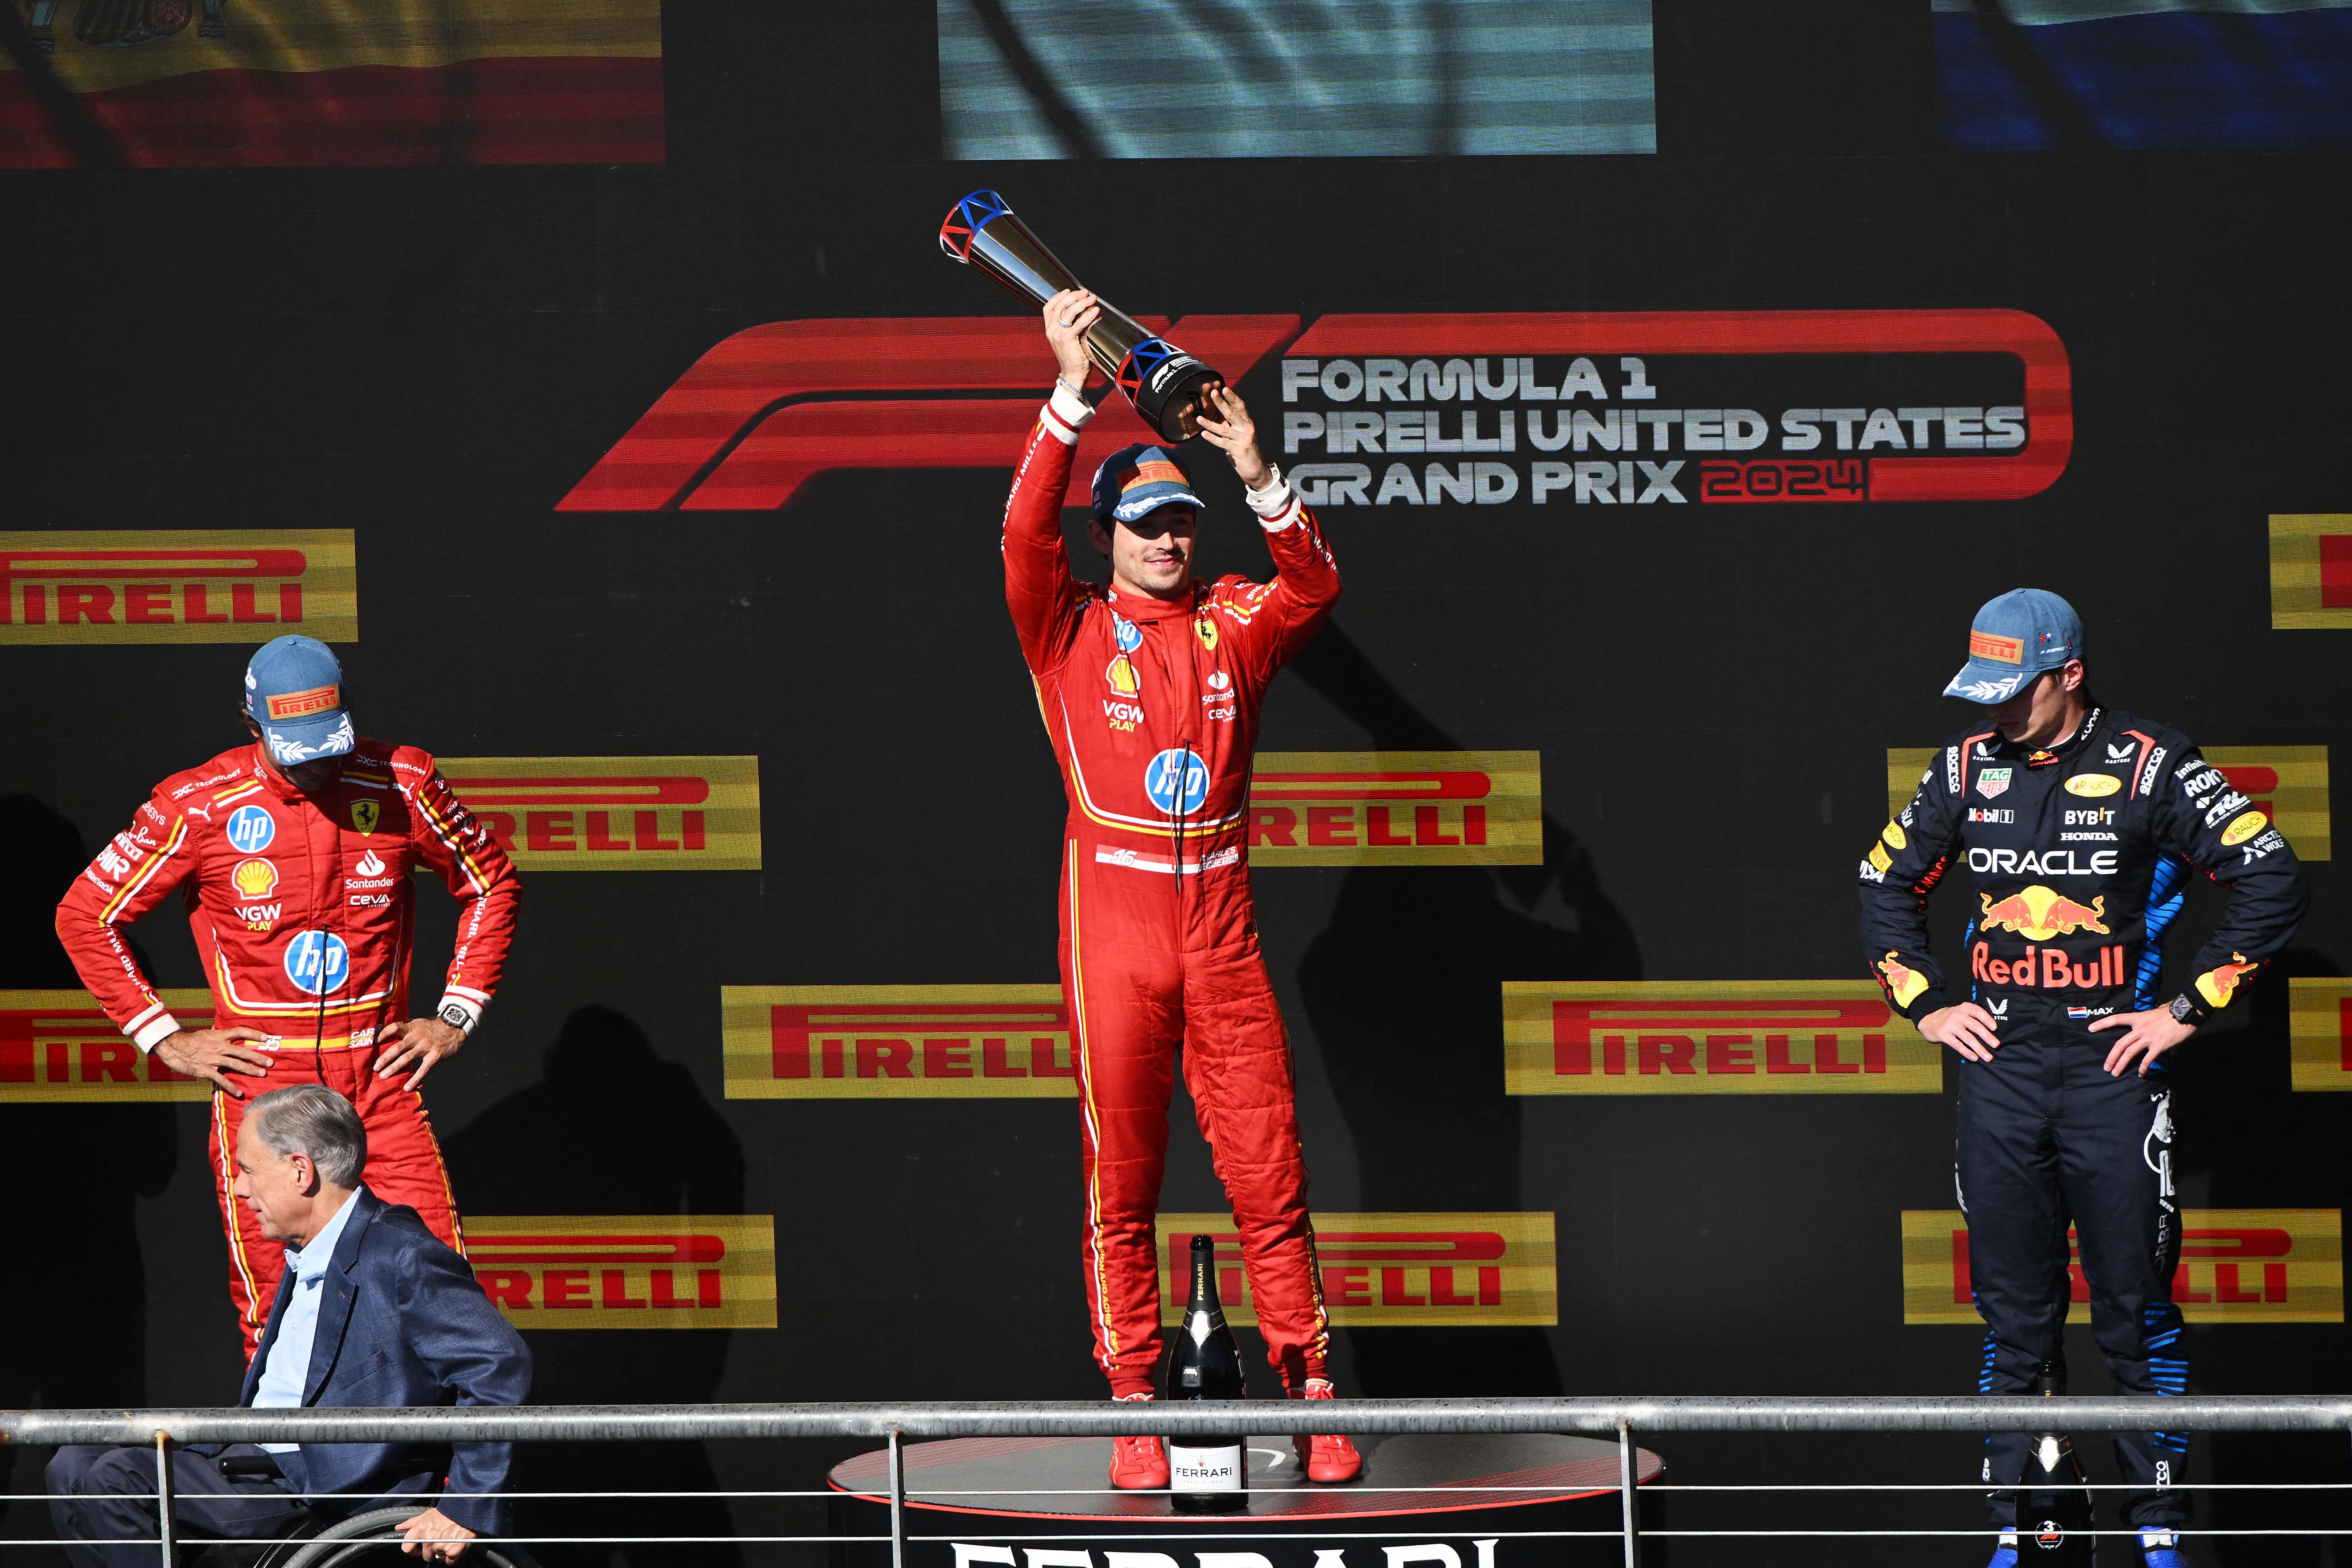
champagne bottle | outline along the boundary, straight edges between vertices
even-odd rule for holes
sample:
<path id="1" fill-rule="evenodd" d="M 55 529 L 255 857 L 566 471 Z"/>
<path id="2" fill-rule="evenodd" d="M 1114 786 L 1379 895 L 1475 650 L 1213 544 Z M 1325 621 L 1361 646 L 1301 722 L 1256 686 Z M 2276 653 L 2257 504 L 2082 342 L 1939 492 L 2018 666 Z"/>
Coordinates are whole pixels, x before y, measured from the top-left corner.
<path id="1" fill-rule="evenodd" d="M 2094 1505 L 2084 1469 L 2066 1434 L 2045 1430 L 2033 1436 L 2023 1475 L 2017 1516 L 2021 1561 L 2041 1568 L 2095 1564 Z M 2048 1396 L 2063 1392 L 2062 1378 L 2055 1363 L 2043 1363 L 2031 1384 L 2032 1394 Z"/>
<path id="2" fill-rule="evenodd" d="M 1167 1370 L 1166 1396 L 1171 1401 L 1243 1400 L 1244 1386 L 1238 1346 L 1223 1315 L 1215 1287 L 1213 1240 L 1197 1234 L 1191 1241 L 1192 1286 L 1184 1319 L 1172 1345 Z M 1220 1513 L 1247 1510 L 1247 1442 L 1238 1411 L 1232 1434 L 1188 1435 L 1168 1439 L 1172 1507 L 1179 1513 Z"/>

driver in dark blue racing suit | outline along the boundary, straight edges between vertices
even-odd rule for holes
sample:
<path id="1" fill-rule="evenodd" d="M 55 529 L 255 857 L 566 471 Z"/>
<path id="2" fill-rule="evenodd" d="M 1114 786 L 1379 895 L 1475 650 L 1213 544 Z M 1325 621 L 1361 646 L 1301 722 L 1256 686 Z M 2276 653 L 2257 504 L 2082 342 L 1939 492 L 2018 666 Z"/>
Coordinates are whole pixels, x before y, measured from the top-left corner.
<path id="1" fill-rule="evenodd" d="M 1971 627 L 1969 661 L 1946 692 L 1984 704 L 1986 714 L 1937 753 L 1911 803 L 1888 825 L 1860 867 L 1864 957 L 1894 1006 L 1961 1058 L 1955 1158 L 1977 1305 L 1989 1328 L 1980 1393 L 2023 1394 L 2046 1363 L 2059 1375 L 2070 1289 L 2067 1230 L 2075 1228 L 2095 1333 L 2119 1394 L 2179 1394 L 2187 1387 L 2186 1343 L 2171 1292 L 2180 1238 L 2171 1172 L 2173 1095 L 2161 1058 L 2237 996 L 2291 938 L 2309 900 L 2305 872 L 2278 829 L 2178 731 L 2093 704 L 2084 684 L 2080 623 L 2063 598 L 2021 588 L 1986 604 Z M 2181 1568 L 2173 1531 L 2189 1518 L 2186 1495 L 2173 1489 L 2187 1448 L 2183 1433 L 2119 1434 L 2115 1450 L 2133 1490 L 2125 1506 L 2148 1568 Z M 2161 943 L 2194 871 L 2228 888 L 2227 909 L 2179 995 L 2158 999 Z M 1976 903 L 1965 939 L 1966 999 L 1953 1003 L 1927 947 L 1927 900 L 1953 861 L 1966 858 Z M 2014 1568 L 2016 1496 L 2029 1440 L 2022 1433 L 1990 1436 L 1983 1470 L 2000 1541 L 1990 1568 Z"/>

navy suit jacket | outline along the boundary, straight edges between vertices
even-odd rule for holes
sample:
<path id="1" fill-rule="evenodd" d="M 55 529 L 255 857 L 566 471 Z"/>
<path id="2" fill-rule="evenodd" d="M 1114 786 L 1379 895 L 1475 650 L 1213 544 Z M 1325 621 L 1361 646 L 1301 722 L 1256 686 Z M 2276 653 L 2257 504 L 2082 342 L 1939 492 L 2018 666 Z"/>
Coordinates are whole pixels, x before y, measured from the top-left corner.
<path id="1" fill-rule="evenodd" d="M 362 1186 L 321 1281 L 317 1328 L 302 1402 L 303 1406 L 518 1405 L 529 1396 L 532 1355 L 520 1336 L 488 1301 L 464 1258 L 432 1235 L 413 1208 L 388 1205 Z M 446 1471 L 451 1493 L 497 1493 L 507 1481 L 512 1451 L 507 1443 L 461 1443 L 446 1449 L 436 1445 L 304 1444 L 297 1454 L 279 1455 L 282 1470 L 305 1491 L 364 1499 L 427 1488 Z M 479 1534 L 502 1534 L 509 1528 L 510 1503 L 499 1496 L 450 1498 L 437 1504 L 446 1516 Z M 239 1405 L 249 1407 L 294 1287 L 294 1272 L 285 1272 L 244 1384 Z"/>

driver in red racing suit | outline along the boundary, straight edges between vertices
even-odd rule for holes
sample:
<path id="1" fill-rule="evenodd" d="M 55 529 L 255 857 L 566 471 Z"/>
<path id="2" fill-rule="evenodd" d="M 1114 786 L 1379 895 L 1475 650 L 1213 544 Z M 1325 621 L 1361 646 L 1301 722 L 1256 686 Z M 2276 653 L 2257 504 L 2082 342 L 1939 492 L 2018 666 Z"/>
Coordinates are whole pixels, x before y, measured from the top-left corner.
<path id="1" fill-rule="evenodd" d="M 341 668 L 329 648 L 309 637 L 284 637 L 263 647 L 247 668 L 246 721 L 254 741 L 164 780 L 60 900 L 56 930 L 85 984 L 127 1037 L 168 1068 L 215 1085 L 209 1151 L 230 1258 L 230 1289 L 249 1358 L 277 1291 L 284 1254 L 235 1194 L 236 1137 L 246 1108 L 262 1093 L 297 1084 L 321 1083 L 341 1094 L 360 1114 L 368 1136 L 367 1185 L 387 1203 L 412 1207 L 442 1242 L 463 1251 L 459 1217 L 418 1087 L 434 1064 L 462 1047 L 496 988 L 520 907 L 519 878 L 505 853 L 453 795 L 427 753 L 355 736 L 341 700 Z M 211 1028 L 184 1027 L 143 973 L 121 929 L 159 905 L 179 887 L 215 1005 Z M 441 998 L 429 1016 L 410 1017 L 408 984 L 414 921 L 413 871 L 432 870 L 460 903 L 455 948 Z"/>
<path id="2" fill-rule="evenodd" d="M 1197 427 L 1233 459 L 1279 571 L 1270 584 L 1228 575 L 1204 586 L 1190 574 L 1198 501 L 1175 455 L 1157 447 L 1129 447 L 1106 461 L 1095 482 L 1093 535 L 1113 568 L 1108 587 L 1073 578 L 1060 522 L 1080 429 L 1093 413 L 1078 394 L 1089 371 L 1082 337 L 1099 311 L 1090 293 L 1070 289 L 1048 302 L 1044 319 L 1062 374 L 1022 455 L 1005 513 L 1003 543 L 1008 604 L 1065 781 L 1069 806 L 1061 878 L 1059 968 L 1077 1038 L 1085 1189 L 1084 1274 L 1097 1359 L 1120 1399 L 1149 1399 L 1162 1348 L 1153 1226 L 1163 1168 L 1173 1061 L 1181 1040 L 1188 1087 L 1237 1223 L 1250 1290 L 1272 1362 L 1291 1397 L 1328 1398 L 1327 1317 L 1318 1289 L 1286 1038 L 1258 945 L 1244 849 L 1245 802 L 1261 697 L 1276 670 L 1314 635 L 1339 594 L 1339 575 L 1312 517 L 1261 456 L 1242 399 L 1218 384 L 1206 389 Z M 1117 1440 L 1110 1479 L 1123 1489 L 1167 1487 L 1169 1465 L 1157 1437 Z M 1315 1436 L 1297 1442 L 1310 1480 L 1352 1480 L 1361 1460 L 1345 1436 Z"/>

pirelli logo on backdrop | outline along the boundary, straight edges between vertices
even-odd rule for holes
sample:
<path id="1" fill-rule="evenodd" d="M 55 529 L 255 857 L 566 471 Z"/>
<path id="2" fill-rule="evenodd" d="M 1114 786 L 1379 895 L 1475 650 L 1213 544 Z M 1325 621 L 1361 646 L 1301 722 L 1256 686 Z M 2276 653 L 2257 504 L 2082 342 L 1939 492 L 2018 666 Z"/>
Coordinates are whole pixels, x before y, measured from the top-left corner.
<path id="1" fill-rule="evenodd" d="M 1258 866 L 1540 864 L 1543 853 L 1539 752 L 1258 752 L 1248 800 L 1248 857 Z"/>
<path id="2" fill-rule="evenodd" d="M 2273 629 L 2352 629 L 2352 513 L 2272 515 L 2269 519 L 2270 570 Z"/>
<path id="3" fill-rule="evenodd" d="M 299 632 L 331 643 L 358 640 L 354 534 L 351 530 L 71 531 L 0 531 L 0 644 L 261 642 L 286 632 Z"/>
<path id="4" fill-rule="evenodd" d="M 90 993 L 79 990 L 0 991 L 0 1102 L 207 1101 L 213 1093 L 210 1084 L 175 1073 L 151 1053 L 142 1054 L 101 1009 Z M 157 994 L 184 1028 L 209 1027 L 215 1012 L 209 993 L 200 989 L 169 989 Z"/>
<path id="5" fill-rule="evenodd" d="M 2352 1091 L 2352 978 L 2291 978 L 2288 983 L 2290 998 L 2290 1071 L 2292 1089 L 2298 1091 Z"/>
<path id="6" fill-rule="evenodd" d="M 2341 1214 L 2337 1209 L 2183 1209 L 2180 1260 L 2173 1281 L 2173 1299 L 2189 1323 L 2339 1323 L 2344 1321 Z M 1966 1216 L 1958 1211 L 1903 1211 L 1901 1215 L 1905 1321 L 1906 1324 L 1980 1324 L 1973 1301 Z M 2085 1304 L 2090 1299 L 2074 1232 L 2069 1228 L 2071 1300 Z"/>
<path id="7" fill-rule="evenodd" d="M 908 985 L 722 987 L 725 1095 L 731 1099 L 1076 1098 L 1076 1070 L 1069 1016 L 1058 985 Z"/>
<path id="8" fill-rule="evenodd" d="M 1874 983 L 1857 979 L 1811 981 L 1505 982 L 1503 997 L 1506 1091 L 1512 1094 L 1831 1093 L 1938 1093 L 1942 1086 L 1941 1052 L 1891 1010 Z"/>
<path id="9" fill-rule="evenodd" d="M 659 757 L 442 758 L 438 763 L 450 787 L 522 868 L 536 870 L 758 870 L 762 866 L 757 756 Z"/>
<path id="10" fill-rule="evenodd" d="M 2205 760 L 2223 774 L 2233 790 L 2249 797 L 2255 808 L 2270 817 L 2303 860 L 2325 860 L 2332 858 L 2328 758 L 2326 745 L 2286 745 L 2279 746 L 2201 746 Z M 1938 754 L 1938 748 L 1890 748 L 1887 753 L 1887 785 L 1890 817 L 1898 816 L 1916 795 L 1922 775 Z"/>
<path id="11" fill-rule="evenodd" d="M 487 1296 L 517 1328 L 623 1329 L 773 1328 L 778 1322 L 773 1220 L 772 1215 L 468 1216 L 465 1219 L 467 1258 Z"/>
<path id="12" fill-rule="evenodd" d="M 1550 1212 L 1316 1214 L 1312 1218 L 1322 1298 L 1334 1326 L 1549 1326 L 1558 1323 L 1555 1219 Z M 1190 1238 L 1206 1234 L 1217 1242 L 1220 1263 L 1217 1292 L 1228 1322 L 1238 1327 L 1256 1323 L 1231 1215 L 1161 1213 L 1155 1221 L 1163 1325 L 1180 1323 L 1190 1288 Z"/>

